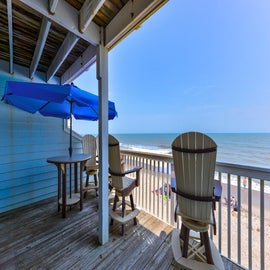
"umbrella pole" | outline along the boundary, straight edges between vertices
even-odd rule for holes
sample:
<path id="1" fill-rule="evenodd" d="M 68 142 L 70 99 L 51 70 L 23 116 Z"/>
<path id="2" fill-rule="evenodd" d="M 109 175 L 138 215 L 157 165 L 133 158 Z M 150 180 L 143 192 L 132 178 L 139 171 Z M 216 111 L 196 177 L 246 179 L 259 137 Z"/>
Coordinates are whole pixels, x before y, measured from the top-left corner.
<path id="1" fill-rule="evenodd" d="M 70 158 L 72 155 L 72 114 L 70 117 L 70 140 L 69 153 Z M 72 196 L 72 164 L 70 164 L 70 199 Z"/>
<path id="2" fill-rule="evenodd" d="M 72 155 L 72 101 L 70 101 L 70 139 L 69 152 L 70 158 Z M 70 164 L 70 199 L 72 196 L 72 167 L 71 167 L 72 165 Z"/>
<path id="3" fill-rule="evenodd" d="M 72 155 L 72 149 L 73 151 L 72 146 L 72 122 L 73 106 L 73 101 L 71 100 L 69 100 L 70 104 L 70 119 L 69 117 L 70 121 L 70 139 L 69 152 L 70 158 Z"/>
<path id="4" fill-rule="evenodd" d="M 73 151 L 72 146 L 72 114 L 70 117 L 70 139 L 69 152 L 70 158 L 72 155 L 72 149 Z"/>

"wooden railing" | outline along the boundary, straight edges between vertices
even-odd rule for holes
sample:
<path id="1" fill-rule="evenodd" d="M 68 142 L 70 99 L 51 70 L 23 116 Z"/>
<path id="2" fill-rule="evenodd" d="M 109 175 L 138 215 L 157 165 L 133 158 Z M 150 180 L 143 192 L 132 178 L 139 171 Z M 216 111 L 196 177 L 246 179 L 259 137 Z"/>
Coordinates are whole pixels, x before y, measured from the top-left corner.
<path id="1" fill-rule="evenodd" d="M 221 199 L 216 210 L 217 229 L 217 235 L 213 235 L 212 231 L 210 231 L 212 238 L 222 255 L 234 261 L 244 268 L 253 269 L 270 269 L 270 241 L 265 241 L 266 238 L 270 236 L 270 195 L 269 193 L 270 169 L 244 166 L 217 162 L 216 169 L 215 178 L 221 181 L 223 190 Z M 170 186 L 171 178 L 174 177 L 172 156 L 149 153 L 127 150 L 122 150 L 121 152 L 124 159 L 126 168 L 138 166 L 144 167 L 141 173 L 140 186 L 134 190 L 134 198 L 137 206 L 152 215 L 175 227 L 179 226 L 179 223 L 174 221 L 174 211 L 176 203 L 176 199 L 175 194 L 170 192 Z M 230 202 L 232 197 L 238 204 L 233 206 Z"/>

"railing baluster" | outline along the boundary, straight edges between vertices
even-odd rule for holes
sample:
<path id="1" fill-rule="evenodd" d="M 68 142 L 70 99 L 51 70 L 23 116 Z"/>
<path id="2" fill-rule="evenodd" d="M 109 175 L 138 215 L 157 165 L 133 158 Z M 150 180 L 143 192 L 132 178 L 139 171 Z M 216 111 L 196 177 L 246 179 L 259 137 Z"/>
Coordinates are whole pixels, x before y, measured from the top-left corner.
<path id="1" fill-rule="evenodd" d="M 152 189 L 153 191 L 155 187 L 154 182 L 155 184 L 155 160 L 152 159 L 151 162 L 152 167 L 151 170 L 151 186 L 149 194 L 150 194 L 150 197 L 153 197 L 151 196 L 152 192 Z M 152 212 L 154 215 L 155 213 L 155 201 L 153 200 L 151 200 Z"/>
<path id="2" fill-rule="evenodd" d="M 241 200 L 241 177 L 239 176 L 237 176 L 237 203 L 238 201 L 237 208 L 237 225 L 238 223 L 237 229 L 238 247 L 238 263 L 241 264 Z"/>
<path id="3" fill-rule="evenodd" d="M 164 186 L 164 172 L 163 170 L 161 181 L 162 179 L 161 183 L 161 187 L 162 193 L 160 197 L 159 195 L 159 201 L 161 208 L 161 219 L 164 220 L 164 211 L 163 202 Z M 164 167 L 164 162 L 163 164 L 163 169 Z"/>
<path id="4" fill-rule="evenodd" d="M 222 232 L 221 228 L 222 220 L 222 205 L 220 201 L 218 204 L 219 208 L 218 225 L 218 243 L 220 254 L 222 251 Z M 218 180 L 222 182 L 222 174 L 220 171 L 218 174 Z"/>
<path id="5" fill-rule="evenodd" d="M 167 223 L 170 223 L 170 212 L 171 214 L 170 207 L 170 183 L 171 185 L 170 180 L 170 166 L 168 162 L 167 163 L 167 178 L 166 176 L 167 182 Z"/>
<path id="6" fill-rule="evenodd" d="M 150 180 L 150 164 L 149 166 L 150 161 L 151 160 L 147 159 L 147 169 L 148 173 L 147 174 L 145 186 L 146 190 L 145 197 L 145 201 L 146 205 L 145 209 L 149 212 L 148 196 L 147 197 L 149 190 L 148 192 L 148 187 Z"/>
<path id="7" fill-rule="evenodd" d="M 157 205 L 157 211 L 156 215 L 159 217 L 160 210 L 159 197 L 159 193 L 158 191 L 157 196 L 155 196 Z M 159 171 L 158 173 L 160 177 L 160 175 L 162 172 L 161 173 L 160 169 L 162 166 L 163 161 L 158 161 L 158 166 Z M 155 188 L 159 191 L 159 177 L 157 180 L 157 184 Z"/>
<path id="8" fill-rule="evenodd" d="M 145 194 L 144 190 L 145 182 L 146 181 L 145 176 L 147 173 L 145 166 L 145 162 L 146 162 L 145 158 L 143 158 L 143 163 L 142 165 L 144 168 L 142 172 L 143 172 L 143 180 L 141 186 L 141 199 L 142 199 L 141 203 L 141 207 L 144 208 L 145 204 L 144 206 L 144 192 Z"/>
<path id="9" fill-rule="evenodd" d="M 270 169 L 251 167 L 234 164 L 230 164 L 217 162 L 215 176 L 220 180 L 225 192 L 226 186 L 223 179 L 227 180 L 227 191 L 223 194 L 228 197 L 228 204 L 225 209 L 222 202 L 218 202 L 218 235 L 213 237 L 216 243 L 221 254 L 227 243 L 227 257 L 236 261 L 245 268 L 252 269 L 252 263 L 256 261 L 256 266 L 263 270 L 269 268 L 268 261 L 265 260 L 269 250 L 265 250 L 265 198 L 265 181 L 270 181 Z M 169 199 L 169 187 L 173 171 L 173 162 L 171 156 L 142 153 L 128 150 L 124 150 L 123 155 L 127 168 L 134 166 L 142 166 L 141 177 L 141 185 L 134 191 L 136 202 L 144 211 L 156 216 L 172 226 L 179 226 L 179 224 L 174 222 L 174 212 L 176 201 L 176 197 L 174 192 Z M 253 235 L 252 226 L 252 222 L 256 216 L 252 216 L 253 193 L 256 192 L 252 188 L 253 179 L 260 179 L 260 193 L 259 197 L 260 215 L 260 227 L 254 230 L 254 235 L 258 235 L 258 229 L 260 228 L 259 236 L 260 240 L 260 256 L 256 255 L 256 251 L 252 245 L 252 239 Z M 231 204 L 230 205 L 231 195 L 237 196 L 238 204 L 236 223 L 232 217 Z M 246 213 L 244 207 L 247 202 L 248 209 L 247 216 L 248 228 L 248 232 L 244 231 L 246 228 L 242 223 L 246 220 Z M 227 210 L 227 221 L 225 225 L 222 222 L 222 211 Z M 243 178 L 248 178 L 248 189 L 242 187 L 242 182 Z M 167 191 L 168 200 L 164 201 L 165 195 L 164 184 L 167 184 Z M 235 229 L 234 224 L 236 224 L 237 238 L 232 238 Z M 248 242 L 245 244 L 243 236 L 246 233 Z M 237 180 L 237 187 L 233 187 L 235 176 Z M 232 244 L 237 243 L 237 247 L 232 251 Z M 228 239 L 224 245 L 224 237 Z M 158 193 L 160 188 L 163 194 Z M 236 188 L 238 195 L 234 194 Z M 157 188 L 158 194 L 154 194 Z M 257 203 L 255 196 L 254 203 Z M 227 229 L 227 234 L 222 237 L 224 233 L 226 234 Z"/>
<path id="10" fill-rule="evenodd" d="M 228 258 L 231 258 L 231 174 L 227 174 L 227 189 L 228 199 L 227 216 L 227 238 L 228 246 L 227 250 Z"/>
<path id="11" fill-rule="evenodd" d="M 147 194 L 149 194 L 150 191 L 151 193 L 152 177 L 153 176 L 152 169 L 152 159 L 149 159 L 149 179 L 147 184 L 148 192 Z M 149 206 L 148 211 L 152 213 L 152 207 L 151 202 L 149 198 L 151 196 L 147 196 L 148 206 Z"/>
<path id="12" fill-rule="evenodd" d="M 171 213 L 170 222 L 169 224 L 173 226 L 174 226 L 174 212 L 175 206 L 174 201 L 173 194 L 170 188 L 170 209 Z M 172 171 L 173 173 L 172 163 L 170 163 L 170 183 L 173 176 Z"/>
<path id="13" fill-rule="evenodd" d="M 248 179 L 248 252 L 249 270 L 253 269 L 252 268 L 252 180 L 250 176 Z"/>
<path id="14" fill-rule="evenodd" d="M 265 254 L 264 237 L 264 182 L 262 179 L 260 182 L 260 243 L 261 261 L 261 268 L 259 269 L 264 270 L 265 268 Z"/>

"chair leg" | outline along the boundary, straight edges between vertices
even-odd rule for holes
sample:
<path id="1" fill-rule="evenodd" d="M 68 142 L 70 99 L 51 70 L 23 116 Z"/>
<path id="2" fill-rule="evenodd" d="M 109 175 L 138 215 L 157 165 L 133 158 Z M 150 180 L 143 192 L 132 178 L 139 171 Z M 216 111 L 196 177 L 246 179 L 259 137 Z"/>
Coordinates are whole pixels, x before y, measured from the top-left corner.
<path id="1" fill-rule="evenodd" d="M 94 174 L 94 178 L 95 186 L 98 186 L 98 181 L 97 174 Z M 98 191 L 96 188 L 96 196 L 98 196 Z"/>
<path id="2" fill-rule="evenodd" d="M 130 199 L 132 211 L 136 210 L 135 209 L 134 200 L 133 201 L 133 196 L 134 195 L 130 194 Z M 136 217 L 132 220 L 134 221 L 134 225 L 137 225 L 137 221 Z"/>
<path id="3" fill-rule="evenodd" d="M 119 200 L 117 195 L 115 195 L 114 200 L 113 206 L 112 210 L 115 211 L 116 210 L 116 206 L 118 201 Z M 109 224 L 113 225 L 113 218 L 111 218 L 111 223 Z"/>
<path id="4" fill-rule="evenodd" d="M 86 188 L 89 184 L 89 175 L 87 174 L 86 179 L 85 186 Z M 87 194 L 87 189 L 84 193 L 84 200 L 86 198 Z"/>
<path id="5" fill-rule="evenodd" d="M 89 175 L 87 174 L 85 187 L 86 186 L 90 185 L 89 184 Z"/>
<path id="6" fill-rule="evenodd" d="M 191 229 L 187 228 L 182 222 L 181 229 L 180 237 L 183 241 L 182 256 L 186 258 L 187 258 L 188 249 L 189 237 L 190 230 Z"/>
<path id="7" fill-rule="evenodd" d="M 205 249 L 205 254 L 207 261 L 208 264 L 214 264 L 212 256 L 210 244 L 208 232 L 205 232 L 201 233 L 201 241 L 204 245 Z"/>
<path id="8" fill-rule="evenodd" d="M 122 196 L 122 217 L 126 216 L 125 215 L 126 205 L 125 200 L 125 196 Z M 122 224 L 121 229 L 121 234 L 123 237 L 124 233 L 124 226 L 126 225 Z"/>
<path id="9" fill-rule="evenodd" d="M 119 198 L 117 194 L 116 194 L 114 198 L 113 211 L 117 210 L 116 209 L 117 203 L 119 200 Z"/>
<path id="10" fill-rule="evenodd" d="M 200 238 L 201 246 L 205 245 L 204 244 L 203 241 L 204 240 L 203 235 L 202 231 L 201 233 L 200 231 Z"/>

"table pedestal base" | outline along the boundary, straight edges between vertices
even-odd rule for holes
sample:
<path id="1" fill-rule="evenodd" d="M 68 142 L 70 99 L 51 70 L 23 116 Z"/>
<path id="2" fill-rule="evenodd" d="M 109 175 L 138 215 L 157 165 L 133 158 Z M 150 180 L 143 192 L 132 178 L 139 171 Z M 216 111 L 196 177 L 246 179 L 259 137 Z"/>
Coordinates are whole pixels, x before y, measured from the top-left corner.
<path id="1" fill-rule="evenodd" d="M 80 193 L 72 193 L 72 194 L 71 198 L 70 195 L 66 196 L 66 205 L 68 206 L 76 204 L 79 202 L 80 202 Z M 61 197 L 59 200 L 59 204 L 61 205 L 63 204 L 62 199 Z"/>

